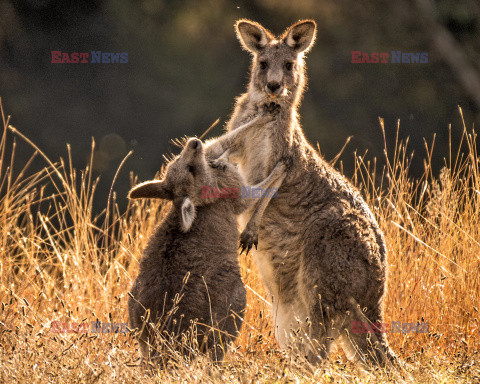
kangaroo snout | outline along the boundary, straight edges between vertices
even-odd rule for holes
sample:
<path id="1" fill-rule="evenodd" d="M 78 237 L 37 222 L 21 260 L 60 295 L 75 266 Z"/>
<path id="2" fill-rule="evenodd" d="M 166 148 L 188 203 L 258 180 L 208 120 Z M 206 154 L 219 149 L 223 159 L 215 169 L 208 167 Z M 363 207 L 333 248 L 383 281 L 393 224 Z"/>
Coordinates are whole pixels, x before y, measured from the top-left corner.
<path id="1" fill-rule="evenodd" d="M 278 95 L 281 91 L 281 84 L 277 82 L 268 82 L 266 88 L 267 93 L 274 95 Z"/>
<path id="2" fill-rule="evenodd" d="M 201 149 L 203 146 L 202 141 L 196 138 L 191 138 L 188 142 L 189 149 L 190 148 L 195 150 L 197 149 Z"/>

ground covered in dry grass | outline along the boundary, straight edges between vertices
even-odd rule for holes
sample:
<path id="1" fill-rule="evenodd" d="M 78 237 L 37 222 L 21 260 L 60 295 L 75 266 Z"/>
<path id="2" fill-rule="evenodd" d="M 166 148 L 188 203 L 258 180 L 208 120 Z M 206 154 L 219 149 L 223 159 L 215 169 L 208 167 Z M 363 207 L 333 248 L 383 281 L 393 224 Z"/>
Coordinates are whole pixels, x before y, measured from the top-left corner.
<path id="1" fill-rule="evenodd" d="M 140 368 L 135 339 L 128 333 L 95 333 L 90 331 L 92 322 L 123 323 L 127 321 L 127 293 L 137 273 L 138 261 L 147 238 L 161 215 L 161 207 L 155 202 L 134 203 L 126 212 L 118 212 L 113 192 L 104 212 L 97 216 L 91 211 L 96 182 L 92 177 L 90 163 L 83 172 L 72 169 L 71 160 L 52 161 L 17 130 L 8 127 L 8 120 L 2 111 L 4 129 L 0 149 L 0 382 L 42 383 L 49 382 L 82 382 L 87 383 L 140 382 L 308 382 L 332 383 L 361 382 L 370 383 L 397 382 L 402 378 L 408 382 L 443 383 L 480 382 L 480 332 L 479 328 L 480 274 L 480 163 L 477 157 L 476 134 L 465 127 L 454 127 L 452 134 L 462 136 L 462 147 L 445 155 L 445 166 L 437 177 L 429 165 L 433 145 L 426 145 L 425 174 L 414 181 L 407 176 L 411 159 L 406 143 L 396 142 L 396 152 L 387 154 L 388 166 L 381 171 L 362 156 L 355 158 L 357 169 L 353 181 L 361 188 L 385 233 L 389 250 L 389 273 L 386 320 L 408 323 L 428 322 L 428 333 L 389 333 L 389 340 L 393 348 L 407 364 L 405 371 L 397 373 L 381 371 L 365 372 L 347 361 L 343 353 L 337 352 L 321 367 L 310 367 L 306 362 L 280 351 L 272 335 L 269 304 L 251 256 L 240 255 L 243 274 L 248 293 L 248 307 L 241 336 L 223 364 L 215 366 L 201 357 L 190 363 L 175 363 L 167 370 L 147 372 Z M 46 164 L 40 172 L 29 171 L 29 163 L 14 167 L 15 145 L 24 146 Z M 75 328 L 65 330 L 65 323 Z"/>

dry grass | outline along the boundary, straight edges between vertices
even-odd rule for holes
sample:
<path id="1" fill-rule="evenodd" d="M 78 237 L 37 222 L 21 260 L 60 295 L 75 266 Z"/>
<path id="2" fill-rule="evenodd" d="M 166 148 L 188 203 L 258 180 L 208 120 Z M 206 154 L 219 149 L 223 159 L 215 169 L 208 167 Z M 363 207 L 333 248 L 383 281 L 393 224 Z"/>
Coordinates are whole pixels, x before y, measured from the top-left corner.
<path id="1" fill-rule="evenodd" d="M 72 169 L 71 160 L 53 162 L 17 131 L 7 128 L 8 122 L 2 112 L 4 130 L 0 145 L 0 224 L 0 382 L 65 382 L 106 383 L 139 380 L 146 382 L 370 382 L 396 382 L 397 378 L 383 371 L 364 373 L 337 352 L 324 366 L 315 368 L 280 351 L 272 335 L 269 306 L 257 271 L 250 257 L 240 256 L 242 270 L 248 293 L 248 310 L 237 348 L 229 353 L 225 363 L 216 367 L 201 357 L 189 364 L 180 363 L 170 369 L 148 374 L 139 368 L 135 341 L 131 334 L 54 333 L 51 329 L 52 322 L 127 322 L 127 292 L 137 272 L 139 256 L 147 238 L 161 214 L 158 203 L 148 202 L 131 205 L 125 213 L 118 212 L 114 193 L 105 212 L 95 218 L 91 208 L 96 184 L 92 177 L 90 163 L 82 173 Z M 375 165 L 358 156 L 354 180 L 364 193 L 386 235 L 389 249 L 389 275 L 386 317 L 388 321 L 414 322 L 423 320 L 429 323 L 430 331 L 426 334 L 390 334 L 389 339 L 393 348 L 408 364 L 406 380 L 431 383 L 470 382 L 480 381 L 479 355 L 480 245 L 480 167 L 476 146 L 476 135 L 462 126 L 463 151 L 449 153 L 439 179 L 434 177 L 430 165 L 432 147 L 428 146 L 424 177 L 417 180 L 408 178 L 408 168 L 411 160 L 406 145 L 397 140 L 396 149 L 382 175 L 376 174 Z M 15 144 L 10 145 L 13 137 L 45 162 L 45 168 L 39 172 L 30 172 L 28 166 L 13 172 Z"/>

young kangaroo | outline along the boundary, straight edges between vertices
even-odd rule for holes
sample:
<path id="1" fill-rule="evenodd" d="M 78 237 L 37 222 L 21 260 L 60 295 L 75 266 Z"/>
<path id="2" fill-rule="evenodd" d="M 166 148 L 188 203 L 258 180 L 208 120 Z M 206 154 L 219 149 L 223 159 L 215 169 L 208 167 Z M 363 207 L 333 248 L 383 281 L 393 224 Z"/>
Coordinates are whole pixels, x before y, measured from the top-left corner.
<path id="1" fill-rule="evenodd" d="M 130 328 L 137 328 L 141 353 L 144 358 L 160 359 L 162 348 L 152 349 L 160 333 L 164 340 L 170 341 L 169 348 L 178 348 L 185 356 L 189 356 L 189 349 L 178 342 L 187 334 L 193 322 L 197 322 L 197 341 L 201 351 L 210 354 L 215 361 L 223 359 L 225 346 L 239 334 L 246 302 L 246 292 L 242 282 L 237 258 L 238 236 L 238 223 L 236 218 L 253 200 L 220 196 L 202 196 L 203 187 L 214 187 L 221 191 L 238 191 L 245 182 L 234 165 L 226 163 L 216 169 L 208 165 L 204 145 L 199 139 L 188 140 L 180 155 L 167 165 L 163 180 L 148 181 L 133 188 L 128 196 L 132 199 L 145 198 L 159 198 L 173 201 L 165 217 L 156 229 L 144 251 L 139 273 L 133 285 L 128 302 Z M 280 163 L 265 180 L 255 187 L 268 188 L 286 168 Z"/>
<path id="2" fill-rule="evenodd" d="M 243 47 L 253 55 L 248 91 L 237 99 L 233 114 L 227 126 L 229 134 L 266 111 L 275 111 L 276 119 L 267 129 L 249 130 L 241 140 L 220 156 L 221 161 L 230 156 L 239 164 L 239 168 L 248 183 L 254 184 L 263 179 L 281 158 L 289 158 L 288 173 L 274 185 L 279 189 L 278 198 L 270 200 L 264 212 L 256 211 L 241 235 L 242 246 L 248 250 L 259 242 L 255 258 L 272 301 L 276 337 L 281 347 L 294 346 L 313 362 L 327 357 L 331 349 L 333 340 L 338 340 L 349 357 L 384 365 L 397 359 L 390 348 L 384 333 L 350 333 L 352 321 L 382 323 L 387 267 L 384 237 L 371 211 L 355 187 L 327 163 L 307 141 L 300 126 L 297 111 L 306 84 L 304 54 L 312 47 L 316 34 L 316 23 L 310 20 L 301 21 L 288 28 L 282 36 L 275 37 L 258 23 L 246 20 L 236 22 L 237 36 Z M 292 337 L 292 331 L 299 328 L 303 337 Z"/>

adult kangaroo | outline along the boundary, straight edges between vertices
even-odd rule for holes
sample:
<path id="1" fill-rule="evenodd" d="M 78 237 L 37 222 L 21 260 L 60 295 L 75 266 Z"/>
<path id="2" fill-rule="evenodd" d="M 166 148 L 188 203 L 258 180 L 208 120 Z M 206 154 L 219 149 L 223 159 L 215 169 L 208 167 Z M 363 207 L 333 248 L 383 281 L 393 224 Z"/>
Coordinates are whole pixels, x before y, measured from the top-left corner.
<path id="1" fill-rule="evenodd" d="M 275 335 L 281 347 L 293 346 L 311 361 L 319 361 L 329 355 L 333 341 L 339 341 L 348 357 L 384 365 L 397 359 L 389 346 L 384 333 L 375 332 L 357 333 L 351 332 L 352 321 L 373 324 L 373 329 L 383 322 L 383 302 L 385 291 L 387 267 L 384 237 L 373 215 L 357 189 L 343 176 L 327 163 L 307 141 L 301 128 L 297 111 L 306 83 L 304 55 L 313 45 L 316 34 L 316 23 L 311 20 L 300 21 L 289 28 L 278 38 L 258 23 L 246 20 L 236 22 L 236 33 L 243 47 L 252 54 L 251 74 L 247 92 L 237 98 L 233 114 L 226 128 L 230 133 L 269 110 L 276 120 L 266 129 L 251 130 L 219 157 L 228 156 L 238 163 L 239 169 L 249 184 L 253 185 L 264 179 L 281 159 L 288 159 L 285 177 L 278 180 L 278 198 L 272 199 L 262 212 L 255 212 L 241 235 L 241 245 L 248 250 L 258 243 L 258 250 L 254 255 L 273 304 L 272 311 L 275 327 Z M 293 338 L 292 331 L 300 328 L 302 332 Z"/>

